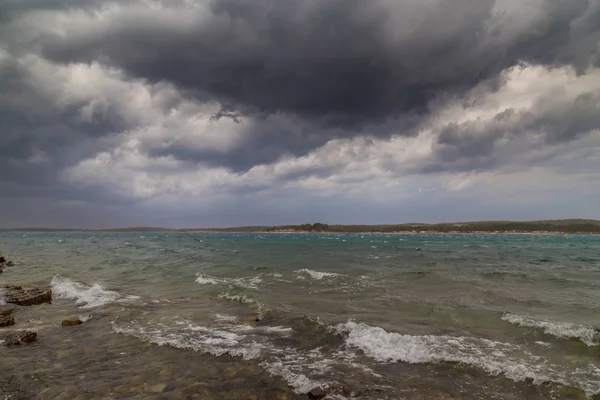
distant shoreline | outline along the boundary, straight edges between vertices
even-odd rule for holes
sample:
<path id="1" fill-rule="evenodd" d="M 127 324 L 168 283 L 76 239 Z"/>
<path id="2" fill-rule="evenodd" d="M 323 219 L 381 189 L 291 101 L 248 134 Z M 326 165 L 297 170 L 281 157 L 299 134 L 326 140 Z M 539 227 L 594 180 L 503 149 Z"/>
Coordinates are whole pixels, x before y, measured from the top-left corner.
<path id="1" fill-rule="evenodd" d="M 150 231 L 122 230 L 38 230 L 18 230 L 2 229 L 0 233 L 105 233 L 113 233 L 152 234 L 162 233 L 169 234 L 175 233 L 184 234 L 196 234 L 200 233 L 211 234 L 222 234 L 226 233 L 235 234 L 254 234 L 277 235 L 291 235 L 295 234 L 310 235 L 415 235 L 524 235 L 549 236 L 600 235 L 600 232 L 574 232 L 540 231 L 535 232 L 525 231 L 453 231 L 449 232 L 433 231 L 396 231 L 392 232 L 378 231 L 360 231 L 352 232 L 330 231 L 245 231 L 225 230 L 227 231 L 215 230 L 172 230 Z"/>
<path id="2" fill-rule="evenodd" d="M 272 226 L 248 226 L 225 228 L 200 228 L 182 229 L 155 227 L 136 227 L 103 229 L 47 228 L 34 227 L 26 228 L 0 228 L 0 232 L 19 232 L 23 233 L 32 232 L 64 233 L 73 232 L 100 233 L 242 233 L 269 234 L 406 234 L 427 234 L 442 235 L 446 234 L 503 235 L 589 235 L 600 234 L 600 221 L 587 219 L 568 219 L 562 220 L 527 221 L 488 221 L 445 223 L 428 224 L 424 223 L 388 224 L 380 225 L 330 225 L 322 223 Z"/>

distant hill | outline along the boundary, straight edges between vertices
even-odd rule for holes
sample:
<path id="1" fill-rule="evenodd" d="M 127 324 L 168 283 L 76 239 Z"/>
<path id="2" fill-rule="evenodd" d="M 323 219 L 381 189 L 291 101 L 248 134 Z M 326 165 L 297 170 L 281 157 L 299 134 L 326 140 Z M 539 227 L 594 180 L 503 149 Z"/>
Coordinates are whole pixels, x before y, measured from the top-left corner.
<path id="1" fill-rule="evenodd" d="M 521 221 L 478 221 L 430 224 L 424 223 L 391 224 L 383 225 L 330 225 L 322 223 L 274 226 L 253 226 L 222 228 L 174 229 L 155 227 L 134 227 L 96 230 L 84 229 L 21 228 L 11 229 L 5 228 L 0 231 L 33 232 L 169 232 L 178 233 L 201 232 L 242 233 L 265 232 L 305 232 L 338 233 L 369 233 L 416 232 L 447 233 L 451 232 L 464 233 L 532 233 L 539 232 L 562 233 L 600 233 L 600 221 L 585 219 L 565 219 L 561 220 Z"/>

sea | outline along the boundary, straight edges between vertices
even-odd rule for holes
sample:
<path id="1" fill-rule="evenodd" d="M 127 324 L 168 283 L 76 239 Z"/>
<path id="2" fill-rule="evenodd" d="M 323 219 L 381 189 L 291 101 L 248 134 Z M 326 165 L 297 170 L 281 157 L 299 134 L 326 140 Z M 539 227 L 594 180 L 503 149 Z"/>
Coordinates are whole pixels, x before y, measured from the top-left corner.
<path id="1" fill-rule="evenodd" d="M 37 332 L 37 343 L 0 348 L 0 399 L 302 399 L 315 398 L 340 399 L 585 399 L 600 393 L 600 235 L 359 234 L 111 233 L 46 233 L 0 232 L 0 251 L 16 264 L 0 274 L 1 284 L 52 288 L 54 303 L 16 309 L 16 325 L 1 330 L 29 329 Z M 62 327 L 60 321 L 77 317 L 86 322 L 78 326 Z"/>

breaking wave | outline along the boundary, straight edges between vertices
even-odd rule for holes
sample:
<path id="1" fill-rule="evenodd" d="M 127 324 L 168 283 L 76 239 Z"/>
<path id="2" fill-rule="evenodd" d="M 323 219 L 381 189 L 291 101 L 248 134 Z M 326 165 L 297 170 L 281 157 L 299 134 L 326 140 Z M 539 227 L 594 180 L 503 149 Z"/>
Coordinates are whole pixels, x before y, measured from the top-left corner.
<path id="1" fill-rule="evenodd" d="M 228 354 L 246 359 L 254 359 L 260 356 L 263 345 L 253 341 L 245 343 L 242 336 L 232 332 L 199 326 L 183 319 L 172 324 L 159 323 L 149 328 L 135 324 L 119 325 L 115 322 L 112 323 L 113 332 L 137 338 L 143 341 L 161 346 L 167 345 L 172 347 L 212 354 L 216 356 Z"/>
<path id="2" fill-rule="evenodd" d="M 52 292 L 57 298 L 72 299 L 82 308 L 93 308 L 102 306 L 109 303 L 120 301 L 125 301 L 139 299 L 137 296 L 124 296 L 117 292 L 106 289 L 98 283 L 88 286 L 82 283 L 61 277 L 57 275 L 51 280 Z"/>
<path id="3" fill-rule="evenodd" d="M 381 362 L 431 363 L 454 362 L 478 367 L 493 376 L 502 374 L 513 381 L 522 381 L 529 378 L 536 384 L 547 382 L 554 382 L 559 384 L 579 387 L 589 395 L 600 393 L 600 383 L 595 375 L 598 368 L 592 365 L 569 372 L 564 370 L 541 357 L 532 355 L 516 345 L 484 339 L 469 337 L 435 336 L 431 335 L 420 336 L 406 335 L 386 331 L 382 328 L 350 321 L 333 327 L 334 332 L 344 337 L 347 347 L 361 350 L 367 356 Z"/>
<path id="4" fill-rule="evenodd" d="M 568 323 L 561 323 L 546 321 L 525 316 L 507 313 L 502 316 L 502 320 L 518 326 L 535 328 L 543 330 L 544 333 L 561 339 L 577 339 L 589 346 L 599 346 L 600 333 L 594 327 L 590 326 L 580 325 Z"/>

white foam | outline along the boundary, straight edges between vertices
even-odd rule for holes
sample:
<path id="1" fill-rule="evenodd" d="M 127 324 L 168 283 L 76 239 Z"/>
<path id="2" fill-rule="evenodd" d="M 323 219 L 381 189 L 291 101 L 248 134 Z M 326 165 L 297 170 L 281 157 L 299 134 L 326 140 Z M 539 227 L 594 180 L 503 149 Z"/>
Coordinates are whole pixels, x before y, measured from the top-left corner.
<path id="1" fill-rule="evenodd" d="M 113 321 L 113 332 L 138 338 L 143 341 L 161 346 L 167 345 L 172 347 L 207 353 L 217 356 L 228 354 L 246 359 L 254 359 L 260 356 L 263 345 L 254 341 L 244 341 L 244 337 L 232 332 L 196 325 L 188 321 L 180 321 L 176 324 L 158 324 L 148 328 L 133 323 L 126 325 L 119 325 Z"/>
<path id="2" fill-rule="evenodd" d="M 300 269 L 302 270 L 294 271 L 298 274 L 305 274 L 309 275 L 312 279 L 320 280 L 324 278 L 328 278 L 337 277 L 341 275 L 337 273 L 325 272 L 316 271 L 308 269 Z"/>
<path id="3" fill-rule="evenodd" d="M 283 335 L 289 335 L 293 333 L 293 328 L 289 327 L 281 326 L 266 326 L 268 327 L 264 327 L 264 331 L 268 333 L 273 333 Z"/>
<path id="4" fill-rule="evenodd" d="M 346 345 L 351 348 L 360 349 L 365 355 L 381 362 L 431 363 L 446 362 L 453 362 L 471 365 L 482 369 L 494 376 L 501 374 L 514 381 L 520 381 L 530 378 L 537 384 L 550 381 L 561 384 L 579 387 L 589 395 L 600 393 L 600 382 L 595 375 L 593 364 L 574 371 L 565 370 L 558 365 L 552 364 L 543 357 L 533 355 L 516 345 L 484 339 L 469 337 L 437 336 L 429 335 L 421 336 L 405 335 L 386 331 L 381 328 L 350 321 L 333 327 L 334 331 L 344 337 Z"/>
<path id="5" fill-rule="evenodd" d="M 53 294 L 58 298 L 73 299 L 82 308 L 92 308 L 99 307 L 112 302 L 121 301 L 129 301 L 139 299 L 137 296 L 124 296 L 114 291 L 108 290 L 98 283 L 88 286 L 83 284 L 57 275 L 51 280 L 52 290 Z"/>
<path id="6" fill-rule="evenodd" d="M 237 317 L 224 314 L 215 314 L 215 319 L 218 321 L 234 321 L 238 318 Z"/>
<path id="7" fill-rule="evenodd" d="M 246 295 L 247 294 L 236 293 L 224 292 L 226 293 L 221 293 L 217 296 L 219 299 L 223 299 L 235 302 L 246 304 L 257 304 L 258 302 L 253 298 Z"/>
<path id="8" fill-rule="evenodd" d="M 502 316 L 502 320 L 506 321 L 514 325 L 542 329 L 544 333 L 562 339 L 578 339 L 589 346 L 596 346 L 600 344 L 598 341 L 598 334 L 594 328 L 590 326 L 580 325 L 568 323 L 560 323 L 547 321 L 530 317 L 507 313 Z"/>
<path id="9" fill-rule="evenodd" d="M 232 285 L 241 287 L 253 290 L 258 290 L 259 288 L 258 284 L 262 283 L 262 275 L 258 275 L 253 277 L 229 278 L 224 277 L 220 278 L 203 274 L 198 274 L 196 281 L 196 283 L 203 285 L 219 285 L 217 284 L 226 285 Z"/>
<path id="10" fill-rule="evenodd" d="M 293 390 L 296 394 L 304 394 L 309 392 L 314 389 L 326 385 L 322 382 L 308 378 L 305 374 L 298 372 L 294 372 L 292 368 L 284 363 L 280 358 L 278 360 L 269 362 L 265 361 L 260 364 L 270 375 L 282 378 Z"/>
<path id="11" fill-rule="evenodd" d="M 211 284 L 212 285 L 217 285 L 219 282 L 214 278 L 206 276 L 206 275 L 201 274 L 197 276 L 196 283 L 203 285 Z"/>

